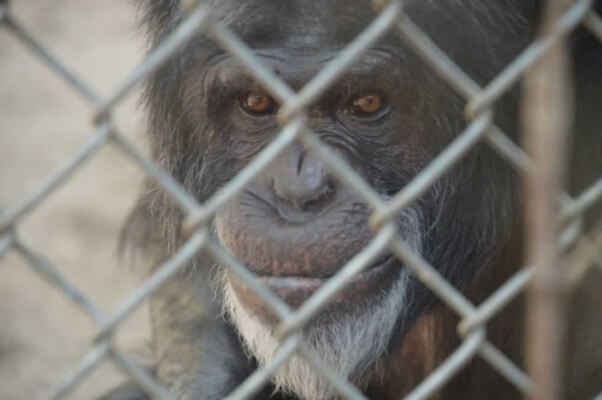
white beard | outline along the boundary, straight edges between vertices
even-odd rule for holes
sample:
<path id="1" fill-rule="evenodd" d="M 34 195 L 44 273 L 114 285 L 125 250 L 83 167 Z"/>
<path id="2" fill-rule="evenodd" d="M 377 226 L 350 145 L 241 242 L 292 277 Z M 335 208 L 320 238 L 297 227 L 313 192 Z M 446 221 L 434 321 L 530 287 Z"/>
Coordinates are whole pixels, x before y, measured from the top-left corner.
<path id="1" fill-rule="evenodd" d="M 393 334 L 398 317 L 406 305 L 405 295 L 409 274 L 404 268 L 390 289 L 377 295 L 365 304 L 342 312 L 328 311 L 326 315 L 309 324 L 304 328 L 302 340 L 304 345 L 324 362 L 330 370 L 361 388 L 367 379 L 384 378 L 370 369 L 387 351 L 387 347 Z M 258 361 L 261 366 L 272 360 L 279 348 L 279 343 L 274 332 L 275 327 L 261 322 L 259 318 L 248 312 L 240 302 L 224 272 L 221 286 L 225 309 L 242 338 L 246 348 Z M 309 366 L 301 357 L 295 355 L 279 368 L 272 378 L 276 391 L 291 394 L 305 400 L 330 400 L 336 398 L 336 393 L 327 379 Z M 416 252 L 421 248 L 420 226 L 419 219 L 413 211 L 407 210 L 401 218 L 408 243 Z"/>

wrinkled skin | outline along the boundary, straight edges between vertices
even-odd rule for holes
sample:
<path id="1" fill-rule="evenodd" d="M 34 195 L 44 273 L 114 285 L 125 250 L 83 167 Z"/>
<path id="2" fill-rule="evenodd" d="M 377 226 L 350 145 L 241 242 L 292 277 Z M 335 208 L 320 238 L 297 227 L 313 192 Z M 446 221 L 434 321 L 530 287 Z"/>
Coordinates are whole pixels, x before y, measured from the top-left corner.
<path id="1" fill-rule="evenodd" d="M 213 222 L 215 239 L 246 265 L 293 309 L 374 238 L 368 223 L 370 211 L 354 192 L 337 181 L 318 158 L 296 141 L 237 198 L 220 209 Z M 426 66 L 397 35 L 391 33 L 366 53 L 310 109 L 308 126 L 383 197 L 395 195 L 466 127 L 463 101 Z M 201 34 L 149 79 L 145 97 L 150 123 L 149 137 L 154 160 L 203 202 L 228 182 L 279 132 L 276 103 L 267 112 L 253 113 L 240 104 L 251 93 L 262 93 L 242 64 Z M 484 144 L 480 144 L 397 220 L 400 237 L 477 305 L 523 265 L 521 180 L 515 170 Z M 253 349 L 245 353 L 245 330 L 231 314 L 221 314 L 223 297 L 215 295 L 216 274 L 224 280 L 222 267 L 201 253 L 186 272 L 169 282 L 154 296 L 151 303 L 158 378 L 179 399 L 222 399 L 258 366 Z M 397 399 L 417 385 L 458 346 L 457 317 L 397 261 L 384 253 L 310 324 L 314 333 L 333 320 L 345 325 L 354 313 L 368 313 L 402 287 L 404 302 L 387 317 L 391 322 L 385 350 L 364 361 L 349 377 L 371 399 Z M 299 90 L 373 20 L 376 15 L 368 1 L 258 0 L 215 0 L 215 16 L 247 43 L 261 60 L 295 90 Z M 526 47 L 535 34 L 540 6 L 535 0 L 470 0 L 443 2 L 406 0 L 406 12 L 465 72 L 484 86 Z M 602 114 L 596 109 L 602 101 L 602 47 L 581 31 L 572 39 L 577 102 L 569 188 L 576 194 L 600 178 L 602 171 Z M 184 240 L 180 233 L 182 215 L 168 197 L 151 182 L 125 231 L 130 242 L 141 247 L 152 265 L 169 257 Z M 439 399 L 500 399 L 521 398 L 517 391 L 478 357 L 441 390 Z M 573 344 L 568 399 L 588 398 L 601 389 L 601 347 L 577 334 Z M 521 301 L 515 301 L 488 324 L 488 338 L 515 362 L 521 364 L 523 318 Z M 151 42 L 156 45 L 181 18 L 176 0 L 143 0 Z M 274 327 L 278 319 L 244 284 L 227 274 L 225 278 L 242 308 L 269 329 Z M 515 141 L 519 142 L 518 119 L 520 88 L 516 87 L 496 104 L 496 123 Z M 597 336 L 602 322 L 595 311 L 573 316 L 571 331 Z M 382 104 L 375 113 L 361 113 L 352 105 L 365 94 L 377 95 Z M 592 311 L 592 303 L 602 304 L 600 297 L 584 295 L 574 300 L 580 309 Z M 107 395 L 106 399 L 144 399 L 130 387 Z M 299 398 L 267 387 L 257 398 Z M 601 213 L 594 209 L 590 221 Z M 584 351 L 579 343 L 589 343 Z"/>

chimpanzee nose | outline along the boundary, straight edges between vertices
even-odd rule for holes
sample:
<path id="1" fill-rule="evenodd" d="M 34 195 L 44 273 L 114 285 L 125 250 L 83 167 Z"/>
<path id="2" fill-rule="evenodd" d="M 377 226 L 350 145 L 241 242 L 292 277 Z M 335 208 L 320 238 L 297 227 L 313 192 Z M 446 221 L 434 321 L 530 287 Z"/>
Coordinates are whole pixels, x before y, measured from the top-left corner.
<path id="1" fill-rule="evenodd" d="M 317 212 L 324 208 L 334 196 L 333 180 L 322 162 L 317 158 L 301 149 L 293 148 L 281 157 L 274 167 L 274 190 L 279 202 L 279 206 L 286 206 L 300 211 Z"/>

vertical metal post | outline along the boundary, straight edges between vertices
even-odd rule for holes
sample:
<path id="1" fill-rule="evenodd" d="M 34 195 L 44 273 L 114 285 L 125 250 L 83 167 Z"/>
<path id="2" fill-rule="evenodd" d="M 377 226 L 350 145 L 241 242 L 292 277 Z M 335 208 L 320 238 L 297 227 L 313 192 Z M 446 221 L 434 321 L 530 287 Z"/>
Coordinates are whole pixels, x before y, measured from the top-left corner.
<path id="1" fill-rule="evenodd" d="M 531 265 L 535 266 L 534 280 L 528 294 L 527 331 L 527 367 L 535 383 L 535 389 L 529 398 L 533 400 L 557 400 L 562 398 L 563 388 L 563 360 L 564 356 L 566 299 L 568 290 L 568 281 L 562 268 L 559 250 L 557 246 L 559 206 L 558 199 L 564 184 L 569 143 L 568 138 L 572 120 L 573 90 L 565 37 L 562 37 L 539 61 L 526 75 L 523 115 L 523 124 L 526 146 L 535 163 L 535 173 L 526 179 L 526 253 Z M 554 23 L 565 9 L 563 0 L 546 0 L 543 13 L 540 36 L 546 36 L 551 33 Z"/>

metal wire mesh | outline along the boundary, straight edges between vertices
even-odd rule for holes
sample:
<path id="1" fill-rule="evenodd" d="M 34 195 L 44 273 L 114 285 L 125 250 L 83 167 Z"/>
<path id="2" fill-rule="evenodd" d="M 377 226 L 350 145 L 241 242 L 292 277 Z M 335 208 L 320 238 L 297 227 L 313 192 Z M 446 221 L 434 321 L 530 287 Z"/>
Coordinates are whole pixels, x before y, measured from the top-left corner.
<path id="1" fill-rule="evenodd" d="M 192 1 L 184 21 L 165 40 L 106 97 L 101 96 L 71 71 L 65 62 L 49 51 L 32 32 L 11 14 L 10 3 L 0 0 L 0 24 L 94 107 L 92 136 L 64 167 L 53 173 L 33 192 L 17 204 L 0 209 L 0 257 L 9 252 L 20 253 L 34 270 L 57 290 L 65 294 L 99 326 L 95 344 L 77 366 L 48 395 L 49 399 L 61 399 L 89 375 L 103 359 L 109 358 L 151 395 L 159 399 L 170 399 L 169 393 L 144 370 L 131 361 L 111 340 L 126 319 L 159 288 L 179 271 L 199 252 L 206 252 L 256 292 L 281 320 L 279 331 L 283 344 L 272 362 L 256 371 L 227 398 L 244 400 L 261 389 L 274 371 L 296 353 L 328 378 L 341 396 L 351 399 L 365 399 L 364 395 L 346 380 L 334 374 L 319 358 L 301 345 L 299 331 L 342 287 L 387 248 L 447 305 L 461 317 L 458 330 L 463 341 L 456 351 L 410 394 L 406 399 L 423 399 L 437 391 L 474 357 L 481 357 L 510 382 L 526 394 L 534 387 L 531 378 L 488 340 L 485 327 L 489 320 L 525 289 L 534 278 L 534 267 L 527 266 L 510 279 L 478 307 L 473 304 L 447 281 L 436 269 L 417 254 L 397 235 L 394 218 L 423 194 L 447 171 L 479 143 L 486 143 L 524 175 L 532 175 L 537 168 L 526 153 L 511 141 L 493 121 L 493 105 L 563 38 L 581 25 L 602 42 L 602 18 L 594 13 L 591 0 L 578 0 L 569 5 L 546 33 L 534 41 L 487 86 L 481 87 L 448 57 L 405 13 L 401 1 L 389 1 L 378 16 L 361 34 L 299 91 L 295 92 L 272 71 L 265 67 L 253 51 L 226 27 L 212 18 L 212 7 Z M 247 67 L 257 81 L 282 104 L 279 119 L 283 127 L 278 136 L 233 179 L 211 198 L 201 204 L 177 182 L 134 147 L 111 120 L 111 112 L 135 86 L 164 63 L 198 31 L 202 31 Z M 189 237 L 184 245 L 110 315 L 103 314 L 89 298 L 53 265 L 15 235 L 21 221 L 59 188 L 103 146 L 116 146 L 122 150 L 168 193 L 186 215 L 184 227 Z M 249 271 L 210 236 L 207 225 L 218 209 L 235 196 L 288 146 L 297 139 L 316 154 L 342 183 L 353 189 L 373 211 L 371 223 L 377 230 L 370 244 L 295 311 L 259 283 Z M 467 126 L 462 133 L 399 193 L 385 201 L 336 154 L 329 150 L 307 127 L 307 111 L 352 64 L 365 51 L 390 30 L 397 30 L 429 67 L 466 101 Z M 577 221 L 589 209 L 602 200 L 602 176 L 598 181 L 577 197 L 561 196 L 563 221 Z M 599 237 L 588 237 L 578 231 L 564 242 L 588 244 L 582 254 L 584 265 L 599 263 L 602 246 Z"/>

